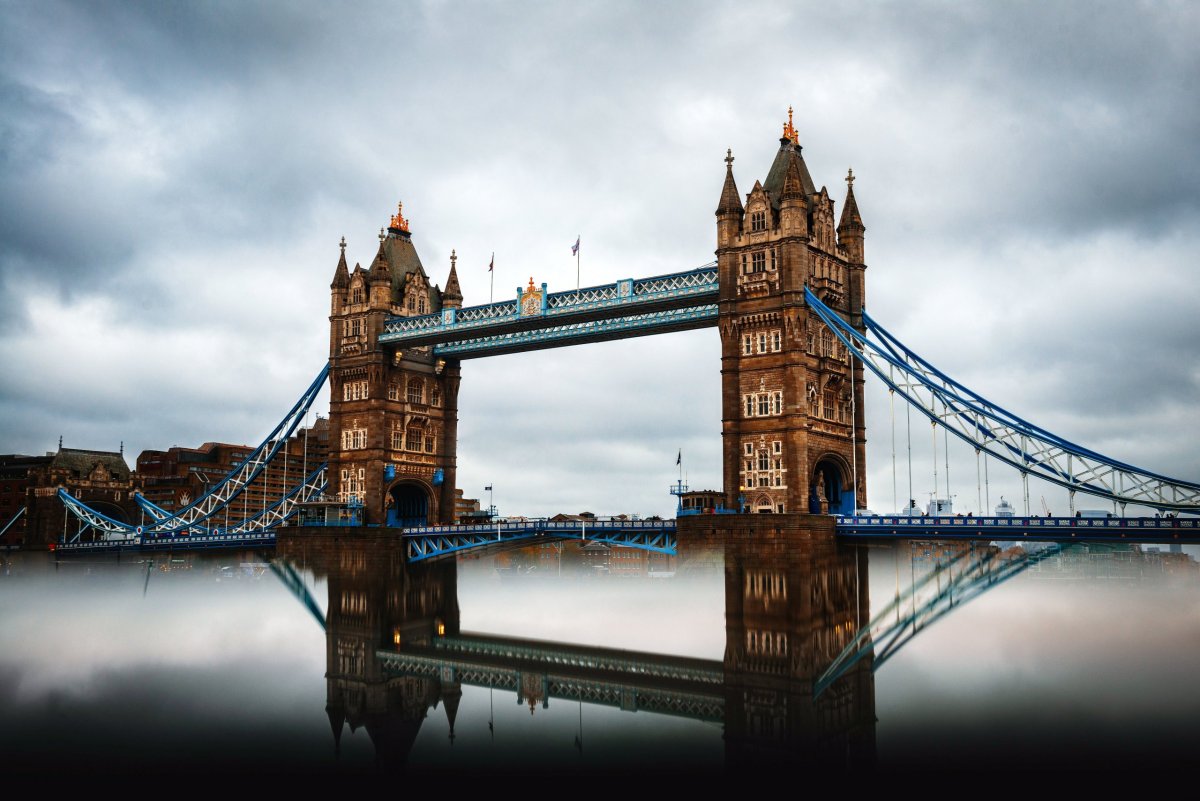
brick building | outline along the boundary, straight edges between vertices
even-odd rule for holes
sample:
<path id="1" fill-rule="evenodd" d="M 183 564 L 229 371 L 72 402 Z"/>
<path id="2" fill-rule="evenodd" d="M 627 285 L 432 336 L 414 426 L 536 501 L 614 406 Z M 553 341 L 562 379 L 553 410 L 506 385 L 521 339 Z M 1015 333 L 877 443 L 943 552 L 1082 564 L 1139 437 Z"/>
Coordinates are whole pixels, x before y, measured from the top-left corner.
<path id="1" fill-rule="evenodd" d="M 805 285 L 855 327 L 861 328 L 865 273 L 863 224 L 853 192 L 853 173 L 847 174 L 847 195 L 836 229 L 834 203 L 824 185 L 818 191 L 805 164 L 790 110 L 778 151 L 764 181 L 756 181 L 743 202 L 734 180 L 732 153 L 727 154 L 725 179 L 717 210 L 717 256 L 720 288 L 719 321 L 722 351 L 723 454 L 725 507 L 750 512 L 835 512 L 855 509 L 855 482 L 858 498 L 865 498 L 865 432 L 863 418 L 862 364 L 851 365 L 846 350 L 805 303 Z"/>
<path id="2" fill-rule="evenodd" d="M 140 489 L 140 481 L 126 463 L 122 452 L 112 452 L 65 448 L 60 445 L 58 451 L 41 458 L 19 457 L 31 460 L 24 479 L 26 490 L 27 511 L 24 517 L 23 546 L 32 549 L 44 549 L 61 538 L 65 531 L 69 537 L 77 530 L 73 519 L 68 521 L 64 505 L 57 495 L 59 487 L 98 512 L 119 522 L 130 523 L 138 520 L 139 508 L 131 495 Z"/>
<path id="3" fill-rule="evenodd" d="M 330 343 L 330 488 L 328 493 L 344 502 L 362 501 L 364 524 L 414 525 L 456 522 L 455 486 L 459 363 L 434 358 L 430 346 L 385 352 L 377 340 L 385 321 L 391 316 L 420 316 L 463 305 L 453 252 L 445 290 L 430 282 L 412 241 L 409 221 L 402 216 L 402 205 L 386 229 L 381 229 L 379 247 L 369 269 L 347 267 L 344 238 L 331 286 Z"/>

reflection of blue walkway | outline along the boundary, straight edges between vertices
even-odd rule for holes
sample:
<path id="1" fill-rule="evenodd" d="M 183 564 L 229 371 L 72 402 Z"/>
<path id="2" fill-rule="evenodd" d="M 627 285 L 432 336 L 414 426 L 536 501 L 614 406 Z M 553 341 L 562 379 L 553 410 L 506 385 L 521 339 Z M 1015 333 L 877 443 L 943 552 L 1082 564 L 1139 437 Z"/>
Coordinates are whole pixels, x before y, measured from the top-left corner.
<path id="1" fill-rule="evenodd" d="M 650 711 L 708 721 L 724 721 L 724 671 L 723 662 L 611 649 L 494 637 L 477 634 L 464 634 L 457 636 L 436 637 L 428 644 L 398 646 L 397 650 L 379 650 L 377 656 L 388 674 L 418 676 L 516 692 L 519 701 L 539 701 L 547 708 L 551 697 L 615 707 L 628 711 Z"/>
<path id="2" fill-rule="evenodd" d="M 529 520 L 475 525 L 431 526 L 404 530 L 405 552 L 408 561 L 415 562 L 469 549 L 494 546 L 498 543 L 521 542 L 541 537 L 556 539 L 576 538 L 587 541 L 670 554 L 676 554 L 676 520 L 587 521 L 565 521 Z"/>

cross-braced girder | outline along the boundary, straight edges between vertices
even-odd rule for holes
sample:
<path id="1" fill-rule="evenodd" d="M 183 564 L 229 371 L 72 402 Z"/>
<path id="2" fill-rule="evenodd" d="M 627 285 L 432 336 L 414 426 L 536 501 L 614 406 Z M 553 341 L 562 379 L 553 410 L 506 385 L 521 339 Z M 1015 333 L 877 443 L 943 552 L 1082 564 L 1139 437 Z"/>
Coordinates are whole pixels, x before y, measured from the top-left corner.
<path id="1" fill-rule="evenodd" d="M 1200 511 L 1200 484 L 1174 479 L 1132 466 L 1070 442 L 1011 413 L 942 373 L 894 337 L 862 310 L 864 331 L 856 330 L 805 287 L 806 302 L 831 330 L 863 363 L 893 391 L 936 424 L 941 425 L 979 451 L 1012 466 L 1024 474 L 1036 476 L 1074 492 L 1082 492 L 1122 504 L 1138 504 L 1162 510 Z"/>
<path id="2" fill-rule="evenodd" d="M 220 512 L 263 472 L 281 450 L 304 418 L 327 380 L 330 368 L 327 362 L 316 378 L 288 413 L 268 436 L 239 464 L 227 475 L 193 503 L 176 513 L 168 512 L 138 494 L 135 499 L 141 508 L 154 520 L 153 527 L 162 533 L 192 529 Z"/>

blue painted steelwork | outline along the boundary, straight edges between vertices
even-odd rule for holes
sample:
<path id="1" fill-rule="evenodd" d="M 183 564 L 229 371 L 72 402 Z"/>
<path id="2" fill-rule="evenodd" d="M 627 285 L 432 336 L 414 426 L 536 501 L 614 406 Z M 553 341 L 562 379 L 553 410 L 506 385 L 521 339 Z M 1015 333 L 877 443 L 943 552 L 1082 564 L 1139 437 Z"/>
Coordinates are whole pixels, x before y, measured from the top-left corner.
<path id="1" fill-rule="evenodd" d="M 1115 460 L 1067 441 L 1004 410 L 944 374 L 899 342 L 862 310 L 865 332 L 857 331 L 823 303 L 806 286 L 805 295 L 808 304 L 845 346 L 893 391 L 936 424 L 940 424 L 979 451 L 1008 464 L 1025 474 L 1034 475 L 1075 492 L 1083 492 L 1124 505 L 1134 503 L 1165 511 L 1200 511 L 1200 484 L 1167 477 Z"/>
<path id="2" fill-rule="evenodd" d="M 416 675 L 445 680 L 449 678 L 462 684 L 494 688 L 523 694 L 522 676 L 538 675 L 543 678 L 540 689 L 544 706 L 553 698 L 611 706 L 631 711 L 650 711 L 716 722 L 724 720 L 724 667 L 722 662 L 653 654 L 528 641 L 469 634 L 434 638 L 428 645 L 401 644 L 396 651 L 379 649 L 376 654 L 388 675 Z"/>
<path id="3" fill-rule="evenodd" d="M 870 655 L 872 672 L 876 671 L 907 642 L 946 614 L 1021 572 L 1047 559 L 1059 556 L 1064 547 L 1054 544 L 1040 550 L 1002 556 L 994 549 L 977 549 L 973 546 L 939 563 L 904 593 L 899 595 L 853 638 L 814 683 L 814 699 L 864 657 Z"/>
<path id="4" fill-rule="evenodd" d="M 8 530 L 25 512 L 27 507 L 21 506 L 11 519 L 5 525 L 0 531 L 0 537 L 1 539 Z"/>
<path id="5" fill-rule="evenodd" d="M 1123 539 L 1140 542 L 1163 542 L 1200 540 L 1200 518 L 1186 517 L 1151 518 L 1009 517 L 968 517 L 845 516 L 836 518 L 837 535 L 844 537 L 899 539 L 929 537 L 941 539 L 1007 539 L 1016 537 L 1037 541 L 1102 540 Z"/>
<path id="6" fill-rule="evenodd" d="M 514 352 L 574 345 L 696 329 L 715 325 L 718 317 L 718 308 L 715 303 L 698 306 L 576 322 L 563 325 L 549 325 L 528 330 L 522 330 L 435 345 L 432 352 L 437 356 L 465 359 Z"/>
<path id="7" fill-rule="evenodd" d="M 327 625 L 325 613 L 311 593 L 303 579 L 289 563 L 273 559 L 269 563 L 270 569 L 311 614 L 324 631 Z"/>
<path id="8" fill-rule="evenodd" d="M 223 511 L 271 462 L 304 418 L 327 380 L 330 367 L 327 362 L 318 375 L 288 413 L 260 445 L 210 490 L 187 507 L 175 513 L 170 513 L 137 494 L 134 499 L 154 521 L 154 528 L 164 531 L 191 529 Z"/>
<path id="9" fill-rule="evenodd" d="M 470 350 L 444 350 L 443 346 L 468 339 L 477 340 L 514 332 L 557 328 L 565 332 L 569 323 L 590 322 L 613 318 L 630 318 L 656 312 L 689 308 L 715 303 L 719 292 L 717 268 L 714 262 L 694 270 L 640 279 L 624 279 L 610 284 L 542 295 L 540 308 L 522 313 L 520 298 L 484 306 L 444 310 L 440 313 L 413 317 L 393 317 L 386 321 L 378 342 L 403 348 L 433 345 L 436 353 L 452 354 L 460 358 Z M 648 329 L 647 317 L 639 324 L 603 327 L 603 332 L 613 339 L 618 332 L 662 333 Z M 686 321 L 696 323 L 699 319 L 670 314 L 659 319 L 660 323 L 678 325 Z M 529 339 L 525 344 L 537 344 L 556 341 L 555 337 Z M 574 329 L 577 335 L 596 334 L 600 328 L 589 331 Z M 685 330 L 669 327 L 661 330 Z"/>
<path id="10" fill-rule="evenodd" d="M 403 533 L 408 561 L 415 562 L 467 550 L 529 540 L 540 537 L 555 539 L 579 539 L 669 554 L 677 553 L 675 520 L 641 521 L 564 521 L 530 520 L 487 524 L 418 527 L 405 529 Z"/>
<path id="11" fill-rule="evenodd" d="M 240 544 L 257 545 L 267 541 L 274 543 L 274 528 L 286 524 L 295 517 L 300 505 L 322 495 L 327 486 L 325 471 L 327 465 L 323 463 L 304 480 L 269 506 L 229 526 L 190 526 L 185 529 L 161 529 L 152 525 L 145 527 L 122 523 L 92 510 L 60 488 L 58 496 L 82 523 L 72 539 L 57 544 L 58 550 L 151 549 L 165 549 L 183 547 L 235 547 Z M 102 533 L 102 539 L 90 542 L 80 541 L 80 535 L 90 528 Z"/>

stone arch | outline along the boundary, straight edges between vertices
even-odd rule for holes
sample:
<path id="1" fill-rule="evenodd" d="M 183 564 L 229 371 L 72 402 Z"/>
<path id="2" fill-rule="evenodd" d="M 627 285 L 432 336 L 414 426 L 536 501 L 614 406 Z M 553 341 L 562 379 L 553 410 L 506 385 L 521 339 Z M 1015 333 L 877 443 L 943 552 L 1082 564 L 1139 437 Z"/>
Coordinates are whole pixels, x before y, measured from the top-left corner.
<path id="1" fill-rule="evenodd" d="M 772 499 L 767 494 L 759 494 L 752 503 L 751 512 L 760 514 L 773 513 L 775 510 Z"/>
<path id="2" fill-rule="evenodd" d="M 407 528 L 429 525 L 437 521 L 437 510 L 436 495 L 428 482 L 412 477 L 404 477 L 396 480 L 389 485 L 384 495 L 386 526 Z"/>
<path id="3" fill-rule="evenodd" d="M 853 490 L 852 470 L 844 458 L 837 453 L 827 452 L 820 455 L 815 461 L 809 484 L 809 509 L 810 513 L 852 514 L 855 507 L 855 494 Z"/>

